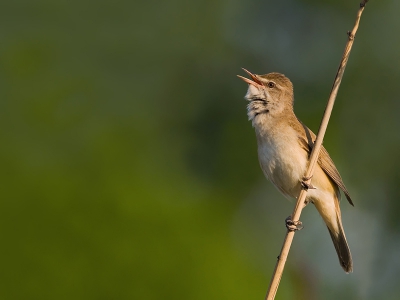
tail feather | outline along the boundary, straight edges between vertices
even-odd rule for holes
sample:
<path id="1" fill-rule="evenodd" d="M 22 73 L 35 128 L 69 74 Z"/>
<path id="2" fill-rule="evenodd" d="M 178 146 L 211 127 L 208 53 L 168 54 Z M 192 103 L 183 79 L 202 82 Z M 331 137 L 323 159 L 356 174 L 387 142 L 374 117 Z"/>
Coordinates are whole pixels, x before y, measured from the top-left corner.
<path id="1" fill-rule="evenodd" d="M 347 242 L 341 222 L 339 218 L 338 219 L 339 231 L 338 233 L 334 232 L 333 232 L 328 228 L 331 237 L 338 256 L 340 264 L 346 273 L 349 273 L 353 271 L 353 265 L 351 253 Z"/>

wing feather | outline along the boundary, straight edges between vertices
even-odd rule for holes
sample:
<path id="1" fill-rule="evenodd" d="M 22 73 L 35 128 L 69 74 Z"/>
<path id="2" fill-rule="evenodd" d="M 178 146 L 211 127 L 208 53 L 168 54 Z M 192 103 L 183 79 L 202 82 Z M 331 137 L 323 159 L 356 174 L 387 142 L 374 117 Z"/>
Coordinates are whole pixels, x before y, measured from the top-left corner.
<path id="1" fill-rule="evenodd" d="M 322 146 L 318 160 L 319 165 L 324 171 L 339 187 L 344 193 L 349 203 L 353 206 L 355 206 L 354 205 L 351 198 L 349 193 L 337 169 L 329 155 L 326 149 Z"/>
<path id="2" fill-rule="evenodd" d="M 336 184 L 344 193 L 349 203 L 354 206 L 353 202 L 347 189 L 333 161 L 330 157 L 326 149 L 322 145 L 320 152 L 318 160 L 319 165 L 324 171 Z M 310 156 L 312 146 L 313 148 L 314 141 L 316 137 L 314 133 L 303 124 L 301 123 L 305 131 L 305 137 L 299 137 L 301 147 L 307 151 Z"/>

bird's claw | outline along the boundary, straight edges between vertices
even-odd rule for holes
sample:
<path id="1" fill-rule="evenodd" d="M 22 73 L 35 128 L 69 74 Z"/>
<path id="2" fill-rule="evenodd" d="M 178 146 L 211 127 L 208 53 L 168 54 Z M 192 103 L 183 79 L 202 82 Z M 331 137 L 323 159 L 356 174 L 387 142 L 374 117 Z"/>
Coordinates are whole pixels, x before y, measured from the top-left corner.
<path id="1" fill-rule="evenodd" d="M 301 185 L 304 190 L 315 189 L 316 189 L 311 183 L 307 183 L 307 181 L 311 179 L 314 176 L 312 175 L 308 177 L 303 177 L 301 181 L 300 180 Z"/>
<path id="2" fill-rule="evenodd" d="M 296 231 L 300 230 L 304 228 L 301 221 L 293 221 L 291 218 L 291 216 L 288 216 L 285 220 L 285 224 L 288 231 Z"/>

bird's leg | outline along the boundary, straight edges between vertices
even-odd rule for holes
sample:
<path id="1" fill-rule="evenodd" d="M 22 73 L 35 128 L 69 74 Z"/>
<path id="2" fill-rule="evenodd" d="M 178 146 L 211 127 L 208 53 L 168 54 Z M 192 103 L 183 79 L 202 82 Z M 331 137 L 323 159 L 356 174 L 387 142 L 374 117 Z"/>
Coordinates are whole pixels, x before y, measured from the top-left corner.
<path id="1" fill-rule="evenodd" d="M 316 189 L 311 183 L 307 183 L 307 181 L 311 179 L 313 177 L 312 175 L 308 177 L 304 176 L 300 182 L 303 189 L 306 190 L 312 189 Z"/>
<path id="2" fill-rule="evenodd" d="M 303 229 L 302 222 L 300 221 L 294 221 L 291 219 L 291 215 L 289 215 L 285 220 L 285 224 L 288 231 L 295 231 Z"/>

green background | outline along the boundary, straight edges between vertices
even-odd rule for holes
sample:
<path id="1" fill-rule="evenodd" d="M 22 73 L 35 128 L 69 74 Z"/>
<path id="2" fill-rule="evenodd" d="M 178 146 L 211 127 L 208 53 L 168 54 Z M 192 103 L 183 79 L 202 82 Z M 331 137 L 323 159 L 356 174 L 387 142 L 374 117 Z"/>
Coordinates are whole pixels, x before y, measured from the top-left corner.
<path id="1" fill-rule="evenodd" d="M 263 299 L 285 234 L 284 219 L 291 213 L 294 202 L 285 200 L 263 176 L 258 164 L 254 132 L 246 117 L 245 84 L 236 77 L 243 67 L 260 74 L 274 71 L 286 74 L 295 83 L 295 112 L 313 131 L 317 131 L 346 40 L 346 32 L 352 28 L 359 1 L 308 0 L 258 1 L 219 0 L 189 1 L 79 1 L 19 0 L 0 3 L 0 194 L 0 299 Z M 324 142 L 342 175 L 355 204 L 354 209 L 344 200 L 341 205 L 344 225 L 354 259 L 354 273 L 347 275 L 340 268 L 329 234 L 313 206 L 306 207 L 301 217 L 306 228 L 296 235 L 276 299 L 397 299 L 400 292 L 400 226 L 398 220 L 400 205 L 400 117 L 399 84 L 400 78 L 399 1 L 370 1 L 364 13 Z"/>

